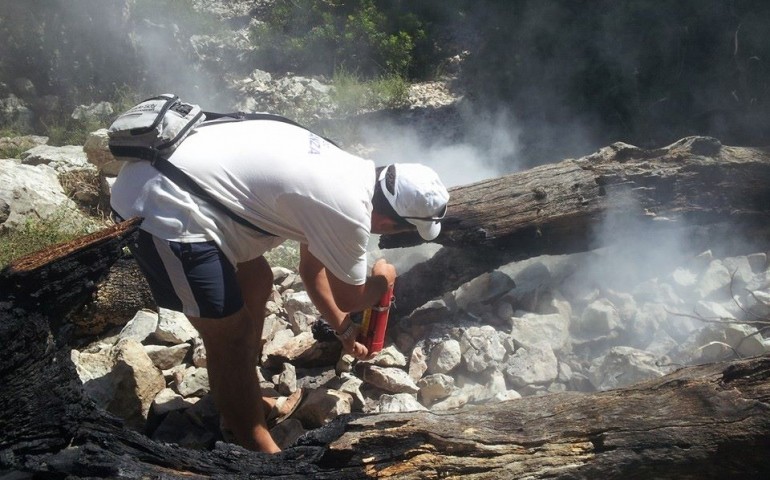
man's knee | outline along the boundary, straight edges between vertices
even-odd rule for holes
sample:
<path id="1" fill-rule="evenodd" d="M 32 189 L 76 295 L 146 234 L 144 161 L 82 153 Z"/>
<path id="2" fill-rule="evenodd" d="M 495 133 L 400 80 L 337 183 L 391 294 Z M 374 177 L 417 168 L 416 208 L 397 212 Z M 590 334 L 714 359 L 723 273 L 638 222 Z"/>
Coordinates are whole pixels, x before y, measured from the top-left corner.
<path id="1" fill-rule="evenodd" d="M 199 331 L 208 355 L 227 355 L 250 354 L 259 347 L 259 337 L 247 309 L 244 307 L 231 316 L 216 319 L 191 317 L 190 322 Z"/>

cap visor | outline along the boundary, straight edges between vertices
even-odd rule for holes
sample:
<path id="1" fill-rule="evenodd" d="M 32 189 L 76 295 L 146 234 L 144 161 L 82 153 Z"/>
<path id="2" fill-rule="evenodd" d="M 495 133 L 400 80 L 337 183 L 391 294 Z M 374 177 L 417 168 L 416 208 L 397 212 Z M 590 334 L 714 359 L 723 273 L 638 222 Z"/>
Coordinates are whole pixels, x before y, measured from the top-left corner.
<path id="1" fill-rule="evenodd" d="M 435 239 L 439 234 L 441 230 L 441 224 L 437 222 L 412 222 L 417 228 L 418 232 L 423 239 L 427 241 L 431 241 Z"/>

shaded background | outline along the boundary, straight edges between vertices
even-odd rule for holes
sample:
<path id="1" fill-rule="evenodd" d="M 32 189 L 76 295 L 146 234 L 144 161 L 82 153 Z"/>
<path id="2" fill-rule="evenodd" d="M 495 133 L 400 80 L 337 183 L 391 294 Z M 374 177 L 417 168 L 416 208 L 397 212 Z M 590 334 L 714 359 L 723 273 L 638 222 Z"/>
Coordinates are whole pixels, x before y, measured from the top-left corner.
<path id="1" fill-rule="evenodd" d="M 410 32 L 411 62 L 398 70 L 414 82 L 442 75 L 451 56 L 460 55 L 465 59 L 457 81 L 462 83 L 470 109 L 496 119 L 503 115 L 516 130 L 517 147 L 504 162 L 516 160 L 518 169 L 586 154 L 617 140 L 648 148 L 663 146 L 690 134 L 712 135 L 731 145 L 767 145 L 769 115 L 770 2 L 759 0 L 426 0 L 418 1 L 376 0 L 336 1 L 314 3 L 332 6 L 341 13 L 364 7 L 374 7 L 385 16 L 385 26 Z M 371 76 L 386 67 L 359 42 L 361 51 L 350 51 L 317 39 L 286 56 L 273 42 L 260 45 L 253 56 L 219 59 L 211 64 L 190 64 L 190 34 L 220 33 L 229 28 L 240 28 L 247 19 L 216 20 L 189 7 L 202 1 L 90 0 L 1 0 L 0 5 L 0 99 L 14 93 L 39 111 L 34 128 L 38 133 L 70 114 L 76 105 L 113 99 L 124 90 L 155 92 L 171 90 L 190 98 L 206 97 L 208 107 L 228 104 L 226 78 L 259 69 L 310 75 L 328 75 L 342 64 Z M 317 14 L 307 9 L 290 10 L 307 2 L 251 2 L 250 16 L 278 15 L 268 5 L 283 6 L 287 26 L 305 25 L 314 19 L 290 16 Z"/>

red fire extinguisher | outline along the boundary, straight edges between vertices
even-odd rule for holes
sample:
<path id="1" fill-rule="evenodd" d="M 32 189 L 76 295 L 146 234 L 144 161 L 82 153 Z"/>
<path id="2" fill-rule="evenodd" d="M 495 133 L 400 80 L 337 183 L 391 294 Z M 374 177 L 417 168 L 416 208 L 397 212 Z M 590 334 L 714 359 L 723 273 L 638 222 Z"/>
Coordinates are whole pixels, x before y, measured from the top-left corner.
<path id="1" fill-rule="evenodd" d="M 393 294 L 393 287 L 391 286 L 381 297 L 378 304 L 364 311 L 357 341 L 366 346 L 370 354 L 378 352 L 383 349 L 390 308 L 395 298 Z"/>

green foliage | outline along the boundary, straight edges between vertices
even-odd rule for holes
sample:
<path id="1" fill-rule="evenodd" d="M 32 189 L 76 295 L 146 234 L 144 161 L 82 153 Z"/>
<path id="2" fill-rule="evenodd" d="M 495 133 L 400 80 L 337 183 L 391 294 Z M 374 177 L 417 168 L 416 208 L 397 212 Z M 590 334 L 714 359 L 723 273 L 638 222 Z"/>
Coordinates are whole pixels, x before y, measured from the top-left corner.
<path id="1" fill-rule="evenodd" d="M 21 154 L 29 148 L 19 145 L 15 146 L 7 147 L 0 149 L 0 158 L 7 159 L 7 158 L 16 159 L 20 158 Z M 15 135 L 5 135 L 0 131 L 0 138 L 7 136 L 11 137 Z"/>
<path id="2" fill-rule="evenodd" d="M 48 144 L 53 146 L 74 145 L 83 145 L 88 137 L 89 133 L 107 126 L 95 119 L 83 120 L 77 120 L 66 117 L 58 117 L 64 120 L 52 119 L 50 124 L 43 124 L 44 129 L 43 134 L 49 137 Z"/>
<path id="3" fill-rule="evenodd" d="M 384 108 L 395 108 L 405 106 L 407 102 L 409 93 L 409 83 L 403 77 L 396 75 L 391 75 L 378 78 L 371 82 L 373 91 L 377 97 L 381 99 L 381 106 Z"/>
<path id="4" fill-rule="evenodd" d="M 265 253 L 265 258 L 272 267 L 280 267 L 287 268 L 294 271 L 298 271 L 300 254 L 299 253 L 299 242 L 289 240 L 275 248 Z"/>
<path id="5" fill-rule="evenodd" d="M 414 59 L 413 55 L 417 44 L 426 41 L 426 35 L 421 22 L 414 14 L 405 9 L 400 8 L 401 2 L 387 2 L 371 0 L 331 0 L 320 2 L 313 0 L 276 0 L 270 9 L 266 22 L 252 30 L 252 41 L 259 50 L 259 61 L 268 63 L 271 68 L 281 67 L 290 70 L 329 75 L 339 69 L 358 72 L 365 77 L 377 77 L 383 75 L 407 75 Z"/>
<path id="6" fill-rule="evenodd" d="M 334 74 L 332 83 L 334 88 L 332 98 L 337 108 L 338 114 L 342 116 L 352 115 L 364 111 L 386 108 L 394 108 L 404 105 L 408 97 L 408 83 L 401 77 L 397 75 L 388 75 L 373 79 L 365 80 L 358 75 L 339 68 Z"/>
<path id="7" fill-rule="evenodd" d="M 66 242 L 91 232 L 96 228 L 97 224 L 83 225 L 75 225 L 71 220 L 71 210 L 63 208 L 45 219 L 35 218 L 29 218 L 21 228 L 4 230 L 0 235 L 0 269 L 14 260 L 52 245 Z"/>
<path id="8" fill-rule="evenodd" d="M 116 116 L 120 113 L 125 111 L 133 107 L 143 99 L 148 97 L 151 95 L 142 95 L 129 85 L 124 84 L 116 88 L 115 88 L 113 96 L 109 100 L 112 104 Z"/>
<path id="9" fill-rule="evenodd" d="M 0 138 L 6 138 L 13 139 L 16 141 L 4 142 L 6 141 L 0 143 L 0 158 L 20 158 L 20 155 L 25 151 L 35 146 L 34 142 L 21 140 L 21 137 L 30 134 L 27 127 L 23 125 L 15 123 L 11 123 L 0 127 Z"/>

